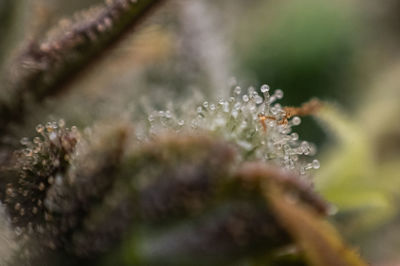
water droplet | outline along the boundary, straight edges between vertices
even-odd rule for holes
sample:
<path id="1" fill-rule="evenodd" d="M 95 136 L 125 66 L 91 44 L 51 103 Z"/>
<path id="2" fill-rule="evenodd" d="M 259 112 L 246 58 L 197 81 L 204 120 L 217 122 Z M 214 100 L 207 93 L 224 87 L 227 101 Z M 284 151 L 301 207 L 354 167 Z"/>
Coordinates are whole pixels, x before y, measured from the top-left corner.
<path id="1" fill-rule="evenodd" d="M 261 86 L 261 92 L 265 93 L 269 91 L 270 89 L 270 87 L 266 84 L 265 84 Z"/>
<path id="2" fill-rule="evenodd" d="M 38 124 L 36 127 L 36 131 L 39 133 L 42 133 L 44 130 L 44 126 L 42 124 Z"/>
<path id="3" fill-rule="evenodd" d="M 277 99 L 282 99 L 284 94 L 282 90 L 278 89 L 276 90 L 275 90 L 274 94 Z"/>
<path id="4" fill-rule="evenodd" d="M 41 139 L 39 137 L 35 137 L 33 140 L 33 143 L 37 144 L 41 143 Z"/>
<path id="5" fill-rule="evenodd" d="M 296 141 L 300 138 L 299 137 L 298 133 L 294 132 L 290 135 L 291 137 L 291 139 L 292 141 Z"/>
<path id="6" fill-rule="evenodd" d="M 257 95 L 255 98 L 255 102 L 256 104 L 260 104 L 263 103 L 263 98 Z"/>
<path id="7" fill-rule="evenodd" d="M 209 104 L 208 101 L 204 101 L 203 103 L 203 107 L 207 109 Z"/>
<path id="8" fill-rule="evenodd" d="M 236 86 L 234 90 L 234 92 L 236 95 L 240 95 L 241 93 L 241 88 L 238 86 Z"/>
<path id="9" fill-rule="evenodd" d="M 215 104 L 211 104 L 210 106 L 210 110 L 213 111 L 217 108 L 216 107 Z"/>
<path id="10" fill-rule="evenodd" d="M 22 234 L 23 230 L 19 227 L 17 226 L 14 231 L 17 236 L 20 236 Z"/>
<path id="11" fill-rule="evenodd" d="M 319 169 L 320 167 L 320 162 L 319 161 L 315 159 L 315 160 L 312 161 L 312 167 L 315 169 Z"/>
<path id="12" fill-rule="evenodd" d="M 251 85 L 248 89 L 248 92 L 249 96 L 252 96 L 255 91 L 255 88 L 252 86 Z"/>
<path id="13" fill-rule="evenodd" d="M 59 119 L 58 124 L 58 125 L 60 128 L 64 128 L 65 126 L 65 120 L 63 119 Z"/>
<path id="14" fill-rule="evenodd" d="M 55 180 L 55 184 L 58 185 L 62 185 L 63 183 L 63 178 L 61 174 L 57 174 Z"/>
<path id="15" fill-rule="evenodd" d="M 48 132 L 52 132 L 53 130 L 53 124 L 51 122 L 47 122 L 46 125 L 46 131 Z"/>
<path id="16" fill-rule="evenodd" d="M 249 96 L 245 94 L 245 95 L 242 96 L 242 100 L 245 102 L 248 102 L 249 100 Z"/>
<path id="17" fill-rule="evenodd" d="M 297 116 L 293 117 L 291 121 L 292 125 L 296 126 L 301 124 L 301 118 Z"/>
<path id="18" fill-rule="evenodd" d="M 54 142 L 57 138 L 57 135 L 54 131 L 49 134 L 49 139 Z"/>
<path id="19" fill-rule="evenodd" d="M 40 191 L 44 191 L 45 189 L 45 185 L 42 181 L 39 185 L 39 189 Z"/>
<path id="20" fill-rule="evenodd" d="M 11 196 L 13 192 L 13 189 L 11 188 L 7 188 L 6 190 L 6 194 L 9 196 Z"/>
<path id="21" fill-rule="evenodd" d="M 32 149 L 27 148 L 23 150 L 24 155 L 28 157 L 32 156 L 32 152 L 33 154 Z"/>
<path id="22" fill-rule="evenodd" d="M 178 121 L 178 124 L 179 126 L 183 126 L 185 122 L 183 121 L 185 120 L 182 120 Z"/>

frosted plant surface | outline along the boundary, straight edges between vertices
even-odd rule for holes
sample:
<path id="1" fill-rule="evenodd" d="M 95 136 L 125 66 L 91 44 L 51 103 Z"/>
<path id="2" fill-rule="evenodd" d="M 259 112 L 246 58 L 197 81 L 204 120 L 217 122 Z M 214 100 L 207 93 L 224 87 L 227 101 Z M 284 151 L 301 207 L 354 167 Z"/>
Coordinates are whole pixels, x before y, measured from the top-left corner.
<path id="1" fill-rule="evenodd" d="M 296 108 L 281 106 L 277 101 L 283 98 L 283 91 L 278 89 L 271 93 L 269 85 L 264 85 L 260 88 L 261 94 L 258 93 L 254 87 L 249 87 L 245 93 L 241 87 L 235 87 L 229 99 L 221 99 L 214 103 L 206 101 L 197 106 L 186 107 L 152 112 L 148 117 L 148 122 L 144 129 L 139 130 L 137 134 L 138 141 L 145 141 L 154 136 L 170 131 L 195 133 L 200 132 L 207 132 L 218 136 L 234 144 L 238 147 L 242 161 L 255 160 L 260 160 L 271 163 L 304 176 L 312 169 L 319 169 L 319 160 L 306 159 L 316 154 L 315 146 L 311 143 L 299 139 L 299 135 L 292 131 L 294 127 L 301 124 L 301 118 L 290 111 Z"/>

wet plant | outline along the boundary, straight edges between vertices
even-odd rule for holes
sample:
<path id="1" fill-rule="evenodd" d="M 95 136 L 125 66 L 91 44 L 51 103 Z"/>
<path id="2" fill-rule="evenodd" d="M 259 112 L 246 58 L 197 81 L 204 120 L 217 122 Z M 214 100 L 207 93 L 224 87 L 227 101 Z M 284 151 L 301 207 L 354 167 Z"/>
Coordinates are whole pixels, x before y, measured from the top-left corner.
<path id="1" fill-rule="evenodd" d="M 245 90 L 235 84 L 228 99 L 199 101 L 188 99 L 182 103 L 171 104 L 165 111 L 154 107 L 139 119 L 127 117 L 101 120 L 84 127 L 67 125 L 64 119 L 36 125 L 36 135 L 31 138 L 23 137 L 17 145 L 16 129 L 25 127 L 30 115 L 30 108 L 44 102 L 49 98 L 66 94 L 67 85 L 84 69 L 119 40 L 161 1 L 151 0 L 112 0 L 102 6 L 77 16 L 77 21 L 65 23 L 41 41 L 32 41 L 15 59 L 16 70 L 6 88 L 11 92 L 0 103 L 2 149 L 1 166 L 1 202 L 5 213 L 0 230 L 14 245 L 1 262 L 5 265 L 166 265 L 271 265 L 366 265 L 358 255 L 346 245 L 326 217 L 332 214 L 332 207 L 313 190 L 313 172 L 320 168 L 315 145 L 302 139 L 293 129 L 301 124 L 301 116 L 316 115 L 326 108 L 323 103 L 313 100 L 299 107 L 283 106 L 277 102 L 283 97 L 283 90 L 277 89 L 271 92 L 269 85 Z"/>

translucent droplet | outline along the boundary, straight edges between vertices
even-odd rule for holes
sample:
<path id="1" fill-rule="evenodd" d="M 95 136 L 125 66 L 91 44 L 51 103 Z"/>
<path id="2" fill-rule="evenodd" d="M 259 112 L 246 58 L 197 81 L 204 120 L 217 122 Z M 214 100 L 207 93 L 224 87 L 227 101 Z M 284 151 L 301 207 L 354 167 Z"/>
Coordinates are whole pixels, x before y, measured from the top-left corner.
<path id="1" fill-rule="evenodd" d="M 292 141 L 296 141 L 300 138 L 299 137 L 298 133 L 294 132 L 290 135 L 291 137 L 291 139 Z"/>
<path id="2" fill-rule="evenodd" d="M 297 116 L 293 117 L 291 121 L 292 125 L 296 126 L 301 124 L 301 118 Z"/>
<path id="3" fill-rule="evenodd" d="M 44 130 L 44 126 L 42 124 L 38 124 L 36 127 L 36 131 L 39 133 L 42 133 Z"/>
<path id="4" fill-rule="evenodd" d="M 206 102 L 203 102 L 203 107 L 207 109 L 209 105 L 208 101 L 204 101 Z"/>
<path id="5" fill-rule="evenodd" d="M 242 100 L 245 102 L 248 102 L 249 100 L 249 96 L 245 94 L 245 95 L 242 96 Z"/>
<path id="6" fill-rule="evenodd" d="M 64 119 L 60 119 L 58 122 L 58 126 L 61 128 L 64 128 L 65 126 L 65 120 Z"/>
<path id="7" fill-rule="evenodd" d="M 234 89 L 234 93 L 237 95 L 240 95 L 241 93 L 241 88 L 238 86 L 237 85 Z"/>
<path id="8" fill-rule="evenodd" d="M 312 161 L 312 167 L 315 169 L 319 169 L 320 167 L 320 162 L 319 161 L 315 159 L 315 160 Z"/>
<path id="9" fill-rule="evenodd" d="M 202 113 L 202 107 L 200 106 L 198 107 L 197 108 L 197 113 Z"/>
<path id="10" fill-rule="evenodd" d="M 148 121 L 151 122 L 155 121 L 154 120 L 154 116 L 153 115 L 149 115 L 148 117 Z"/>
<path id="11" fill-rule="evenodd" d="M 52 132 L 53 130 L 53 124 L 51 122 L 47 122 L 46 125 L 46 131 L 48 132 Z"/>
<path id="12" fill-rule="evenodd" d="M 217 108 L 216 107 L 215 104 L 211 104 L 210 106 L 210 110 L 213 111 Z"/>
<path id="13" fill-rule="evenodd" d="M 260 104 L 263 103 L 263 98 L 258 95 L 255 97 L 255 102 L 256 104 Z"/>
<path id="14" fill-rule="evenodd" d="M 33 143 L 37 144 L 41 143 L 41 139 L 39 137 L 35 137 L 33 140 Z"/>
<path id="15" fill-rule="evenodd" d="M 20 236 L 22 234 L 23 230 L 19 227 L 17 226 L 14 231 L 17 236 Z"/>
<path id="16" fill-rule="evenodd" d="M 57 135 L 54 131 L 49 134 L 49 138 L 51 141 L 55 141 L 57 139 Z"/>
<path id="17" fill-rule="evenodd" d="M 178 121 L 178 124 L 179 126 L 183 126 L 185 122 L 183 121 L 185 120 L 182 120 Z"/>
<path id="18" fill-rule="evenodd" d="M 250 96 L 254 93 L 252 92 L 255 92 L 255 88 L 251 86 L 248 88 L 248 93 Z"/>
<path id="19" fill-rule="evenodd" d="M 284 94 L 282 90 L 278 89 L 276 90 L 275 90 L 274 94 L 277 99 L 282 99 Z"/>
<path id="20" fill-rule="evenodd" d="M 39 189 L 40 191 L 44 191 L 45 187 L 45 185 L 42 181 L 39 185 Z"/>
<path id="21" fill-rule="evenodd" d="M 232 109 L 231 115 L 235 118 L 237 118 L 238 114 L 238 111 L 234 109 L 233 111 Z"/>
<path id="22" fill-rule="evenodd" d="M 239 110 L 241 106 L 240 102 L 236 102 L 238 103 L 235 103 L 234 108 L 235 110 Z"/>
<path id="23" fill-rule="evenodd" d="M 311 148 L 308 142 L 307 141 L 303 141 L 301 144 L 302 151 L 304 155 L 308 155 L 310 154 Z"/>
<path id="24" fill-rule="evenodd" d="M 28 157 L 32 156 L 33 151 L 31 149 L 27 148 L 23 150 L 24 155 Z"/>
<path id="25" fill-rule="evenodd" d="M 58 185 L 62 185 L 63 183 L 63 179 L 61 174 L 57 174 L 55 180 L 55 184 Z"/>
<path id="26" fill-rule="evenodd" d="M 20 142 L 21 144 L 26 146 L 27 145 L 30 143 L 29 139 L 26 137 L 25 137 L 21 139 Z"/>
<path id="27" fill-rule="evenodd" d="M 266 84 L 265 84 L 261 86 L 261 92 L 265 93 L 269 91 L 270 89 L 270 87 Z"/>

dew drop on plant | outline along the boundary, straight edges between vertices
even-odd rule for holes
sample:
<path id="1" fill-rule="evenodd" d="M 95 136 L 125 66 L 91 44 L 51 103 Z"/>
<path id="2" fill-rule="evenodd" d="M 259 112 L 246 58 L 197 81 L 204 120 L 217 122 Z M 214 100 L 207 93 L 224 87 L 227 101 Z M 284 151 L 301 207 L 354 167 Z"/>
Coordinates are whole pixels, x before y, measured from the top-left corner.
<path id="1" fill-rule="evenodd" d="M 291 139 L 292 141 L 296 141 L 300 138 L 299 137 L 298 133 L 295 132 L 291 133 L 290 137 L 291 135 Z"/>
<path id="2" fill-rule="evenodd" d="M 55 184 L 58 185 L 62 185 L 63 183 L 63 179 L 61 174 L 57 174 L 55 178 Z"/>
<path id="3" fill-rule="evenodd" d="M 49 139 L 54 142 L 57 138 L 57 135 L 54 131 L 49 134 Z"/>
<path id="4" fill-rule="evenodd" d="M 319 169 L 320 167 L 320 162 L 318 160 L 314 159 L 312 162 L 312 165 L 314 169 Z"/>
<path id="5" fill-rule="evenodd" d="M 297 126 L 301 124 L 301 118 L 297 116 L 293 117 L 291 121 L 292 125 Z"/>
<path id="6" fill-rule="evenodd" d="M 23 149 L 25 150 L 23 151 L 25 156 L 29 157 L 32 156 L 33 151 L 31 150 L 33 149 L 25 148 L 27 149 Z"/>
<path id="7" fill-rule="evenodd" d="M 276 90 L 275 90 L 274 94 L 277 99 L 282 99 L 284 94 L 282 90 L 278 89 Z"/>
<path id="8" fill-rule="evenodd" d="M 53 130 L 53 124 L 51 122 L 47 122 L 46 125 L 46 131 L 48 132 L 52 132 Z"/>
<path id="9" fill-rule="evenodd" d="M 234 92 L 236 95 L 240 95 L 241 93 L 241 88 L 238 86 L 236 86 L 234 90 Z"/>
<path id="10" fill-rule="evenodd" d="M 58 124 L 58 125 L 60 128 L 64 128 L 65 126 L 65 120 L 63 119 L 59 119 Z"/>
<path id="11" fill-rule="evenodd" d="M 23 232 L 21 228 L 17 226 L 14 230 L 15 234 L 18 236 L 20 236 L 22 233 Z"/>
<path id="12" fill-rule="evenodd" d="M 263 98 L 258 95 L 255 97 L 255 102 L 256 104 L 260 104 L 263 103 Z"/>
<path id="13" fill-rule="evenodd" d="M 39 133 L 42 133 L 44 130 L 44 126 L 42 124 L 38 124 L 36 127 L 36 131 Z"/>
<path id="14" fill-rule="evenodd" d="M 264 93 L 268 92 L 270 89 L 270 87 L 266 84 L 265 84 L 261 86 L 261 92 Z"/>
<path id="15" fill-rule="evenodd" d="M 29 144 L 30 142 L 28 138 L 25 137 L 21 139 L 20 142 L 21 144 L 25 146 Z"/>

